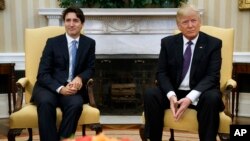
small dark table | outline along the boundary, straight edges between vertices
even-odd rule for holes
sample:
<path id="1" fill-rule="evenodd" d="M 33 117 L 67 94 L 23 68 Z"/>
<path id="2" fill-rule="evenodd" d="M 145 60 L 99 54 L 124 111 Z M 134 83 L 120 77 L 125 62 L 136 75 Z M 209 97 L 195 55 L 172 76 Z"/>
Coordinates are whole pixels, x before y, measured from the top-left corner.
<path id="1" fill-rule="evenodd" d="M 235 110 L 236 114 L 235 112 L 236 116 L 235 114 L 236 118 L 238 116 L 238 112 L 239 98 L 239 93 L 241 90 L 239 89 L 240 85 L 239 76 L 242 74 L 246 74 L 250 75 L 250 63 L 234 63 L 233 66 L 233 79 L 237 82 L 236 93 L 236 101 Z M 232 103 L 232 114 L 234 114 L 234 100 L 235 96 L 233 94 L 232 98 L 233 102 Z"/>
<path id="2" fill-rule="evenodd" d="M 8 81 L 6 82 L 7 86 L 8 94 L 8 103 L 9 109 L 9 113 L 10 115 L 12 111 L 12 107 L 11 104 L 13 100 L 13 108 L 14 110 L 14 106 L 16 103 L 16 98 L 15 81 L 15 63 L 0 63 L 0 74 L 2 75 L 6 75 L 8 77 Z"/>

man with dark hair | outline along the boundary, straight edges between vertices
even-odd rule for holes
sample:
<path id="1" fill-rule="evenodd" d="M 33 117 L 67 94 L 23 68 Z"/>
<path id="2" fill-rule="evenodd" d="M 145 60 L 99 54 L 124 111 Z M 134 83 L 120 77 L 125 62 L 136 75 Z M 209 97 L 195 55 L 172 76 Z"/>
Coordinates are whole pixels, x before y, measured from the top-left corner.
<path id="1" fill-rule="evenodd" d="M 40 61 L 36 84 L 35 84 L 32 97 L 32 101 L 37 105 L 38 119 L 40 139 L 42 141 L 57 141 L 73 136 L 77 128 L 77 124 L 82 112 L 82 108 L 83 104 L 88 102 L 88 98 L 87 91 L 85 86 L 88 80 L 92 77 L 94 72 L 95 52 L 95 41 L 89 37 L 85 36 L 80 33 L 82 29 L 85 20 L 83 12 L 78 8 L 71 7 L 64 10 L 62 16 L 66 32 L 67 33 L 50 38 L 47 41 Z M 58 130 L 56 124 L 56 107 L 60 107 L 62 114 L 62 120 Z"/>
<path id="2" fill-rule="evenodd" d="M 145 121 L 145 132 L 146 138 L 148 138 L 152 141 L 161 141 L 162 139 L 163 121 L 165 109 L 170 108 L 176 123 L 181 118 L 188 107 L 193 108 L 197 110 L 197 118 L 199 126 L 198 129 L 200 141 L 216 141 L 219 125 L 219 112 L 224 109 L 220 91 L 220 70 L 222 61 L 221 54 L 222 41 L 214 37 L 208 35 L 200 31 L 201 22 L 200 13 L 193 5 L 183 4 L 181 8 L 178 10 L 176 20 L 177 26 L 181 33 L 163 38 L 161 41 L 161 49 L 159 57 L 159 62 L 156 77 L 158 83 L 158 87 L 146 90 L 144 99 Z"/>

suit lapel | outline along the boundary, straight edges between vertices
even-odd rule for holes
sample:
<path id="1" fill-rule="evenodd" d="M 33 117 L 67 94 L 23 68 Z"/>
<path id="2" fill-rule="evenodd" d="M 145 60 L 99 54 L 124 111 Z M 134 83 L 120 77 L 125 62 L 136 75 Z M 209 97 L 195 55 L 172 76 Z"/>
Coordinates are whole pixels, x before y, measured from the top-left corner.
<path id="1" fill-rule="evenodd" d="M 67 61 L 67 67 L 69 67 L 69 52 L 68 45 L 67 41 L 66 36 L 64 33 L 63 35 L 59 36 L 58 41 L 59 39 L 58 47 L 57 51 L 59 52 L 56 52 L 62 54 L 63 58 L 65 61 L 66 63 Z"/>
<path id="2" fill-rule="evenodd" d="M 195 73 L 195 71 L 199 65 L 200 60 L 201 60 L 205 50 L 206 46 L 206 42 L 204 34 L 200 32 L 199 35 L 197 42 L 195 46 L 193 56 L 191 68 L 190 73 L 190 78 L 192 78 Z"/>
<path id="3" fill-rule="evenodd" d="M 87 48 L 86 50 L 87 46 L 85 45 L 86 43 L 85 39 L 87 39 L 82 35 L 81 34 L 79 41 L 79 43 L 76 56 L 76 66 L 75 70 L 77 70 L 78 66 L 80 65 L 83 60 L 82 56 L 84 56 L 84 53 L 85 55 Z"/>
<path id="4" fill-rule="evenodd" d="M 175 45 L 177 49 L 175 50 L 177 50 L 176 53 L 176 57 L 177 71 L 177 76 L 178 74 L 177 78 L 179 83 L 181 80 L 182 71 L 183 65 L 183 40 L 182 36 L 183 36 L 182 34 L 178 34 L 176 39 L 174 47 Z"/>
<path id="5" fill-rule="evenodd" d="M 69 54 L 68 45 L 65 33 L 60 40 L 62 41 L 60 42 L 61 44 L 60 43 L 61 48 L 60 49 L 63 55 L 65 60 L 66 60 L 67 67 L 69 67 Z"/>

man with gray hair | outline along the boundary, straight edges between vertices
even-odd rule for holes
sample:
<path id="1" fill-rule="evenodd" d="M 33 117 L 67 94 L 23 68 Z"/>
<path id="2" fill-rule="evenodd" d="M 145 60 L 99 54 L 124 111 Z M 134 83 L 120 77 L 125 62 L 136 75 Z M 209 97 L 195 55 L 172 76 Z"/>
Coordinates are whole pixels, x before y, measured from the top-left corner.
<path id="1" fill-rule="evenodd" d="M 221 54 L 222 41 L 221 40 L 206 34 L 200 31 L 201 21 L 199 10 L 192 5 L 188 4 L 183 4 L 178 11 L 176 19 L 177 25 L 181 33 L 163 38 L 161 41 L 161 47 L 156 77 L 158 84 L 156 88 L 150 88 L 145 91 L 144 102 L 145 120 L 146 118 L 145 131 L 146 138 L 150 139 L 150 141 L 161 141 L 162 137 L 164 110 L 170 108 L 177 123 L 180 118 L 181 118 L 188 107 L 197 110 L 197 118 L 199 126 L 199 137 L 201 141 L 216 141 L 216 138 L 219 126 L 219 112 L 224 110 L 224 106 L 222 101 L 220 89 L 220 70 L 222 61 Z"/>

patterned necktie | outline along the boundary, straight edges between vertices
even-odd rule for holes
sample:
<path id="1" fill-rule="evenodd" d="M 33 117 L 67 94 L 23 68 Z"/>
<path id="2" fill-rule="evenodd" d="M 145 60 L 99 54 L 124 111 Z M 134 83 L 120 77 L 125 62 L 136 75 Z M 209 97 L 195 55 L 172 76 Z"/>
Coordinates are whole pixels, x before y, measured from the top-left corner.
<path id="1" fill-rule="evenodd" d="M 73 79 L 74 75 L 75 66 L 76 64 L 75 65 L 76 59 L 77 45 L 77 41 L 75 40 L 72 41 L 71 53 L 71 57 L 72 57 L 70 65 L 72 66 L 70 66 L 71 70 L 69 76 L 70 81 Z"/>
<path id="2" fill-rule="evenodd" d="M 185 77 L 189 68 L 192 54 L 191 47 L 192 43 L 193 45 L 192 41 L 190 41 L 186 44 L 188 44 L 183 56 L 184 59 L 183 64 L 182 79 L 182 81 Z"/>

